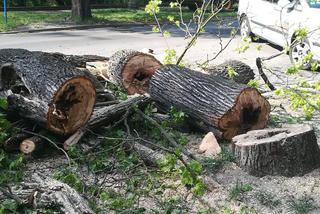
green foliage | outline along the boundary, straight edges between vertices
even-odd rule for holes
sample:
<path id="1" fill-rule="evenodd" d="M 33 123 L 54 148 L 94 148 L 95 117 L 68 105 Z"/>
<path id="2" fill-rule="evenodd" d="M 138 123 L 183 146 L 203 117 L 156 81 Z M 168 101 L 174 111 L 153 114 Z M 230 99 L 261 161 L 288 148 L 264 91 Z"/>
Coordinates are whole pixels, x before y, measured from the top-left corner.
<path id="1" fill-rule="evenodd" d="M 314 209 L 314 205 L 313 204 L 314 200 L 312 198 L 304 197 L 300 197 L 302 198 L 294 199 L 296 198 L 291 198 L 288 202 L 288 204 L 291 210 L 297 214 L 307 214 L 312 210 Z"/>
<path id="2" fill-rule="evenodd" d="M 295 31 L 296 40 L 300 41 L 304 39 L 308 36 L 308 32 L 309 32 L 307 28 L 300 28 Z"/>
<path id="3" fill-rule="evenodd" d="M 57 170 L 53 175 L 53 178 L 58 180 L 62 182 L 67 184 L 79 192 L 82 192 L 84 188 L 84 183 L 74 170 L 75 169 L 62 168 L 61 170 Z"/>
<path id="4" fill-rule="evenodd" d="M 101 192 L 99 196 L 102 201 L 106 206 L 111 208 L 112 210 L 119 211 L 127 209 L 133 207 L 134 204 L 136 200 L 136 196 L 134 194 L 130 194 L 130 193 L 124 196 L 123 196 L 120 194 L 110 190 L 111 191 L 105 191 Z"/>
<path id="5" fill-rule="evenodd" d="M 239 200 L 243 197 L 244 193 L 251 191 L 253 188 L 251 184 L 245 183 L 244 183 L 237 181 L 235 186 L 232 187 L 230 191 L 229 197 L 231 198 L 229 199 Z"/>
<path id="6" fill-rule="evenodd" d="M 246 84 L 249 86 L 255 88 L 259 88 L 259 84 L 257 80 L 251 80 Z"/>
<path id="7" fill-rule="evenodd" d="M 256 196 L 258 200 L 261 204 L 270 208 L 274 208 L 281 204 L 281 201 L 278 199 L 272 194 L 268 192 L 262 191 L 260 191 L 256 193 Z"/>
<path id="8" fill-rule="evenodd" d="M 165 51 L 164 64 L 174 64 L 175 60 L 176 62 L 177 57 L 176 50 L 172 49 L 166 49 Z"/>
<path id="9" fill-rule="evenodd" d="M 5 99 L 0 99 L 0 185 L 12 182 L 17 182 L 21 180 L 23 176 L 23 168 L 25 164 L 25 162 L 24 155 L 20 154 L 7 154 L 4 150 L 4 144 L 7 139 L 13 134 L 16 133 L 14 129 L 6 118 L 6 116 L 5 111 L 7 107 L 7 103 Z"/>
<path id="10" fill-rule="evenodd" d="M 172 106 L 169 111 L 169 116 L 170 114 L 171 119 L 174 123 L 181 124 L 185 122 L 188 117 L 188 115 L 184 112 L 177 110 L 177 108 L 173 106 Z"/>
<path id="11" fill-rule="evenodd" d="M 234 157 L 232 153 L 224 149 L 222 149 L 222 152 L 215 158 L 206 158 L 202 160 L 202 164 L 204 167 L 206 169 L 211 172 L 216 172 L 222 168 L 226 163 L 234 161 Z"/>
<path id="12" fill-rule="evenodd" d="M 115 96 L 119 99 L 122 100 L 126 100 L 128 98 L 128 94 L 124 88 L 123 90 L 123 88 L 111 83 L 107 85 L 107 88 L 112 91 Z"/>
<path id="13" fill-rule="evenodd" d="M 11 199 L 6 199 L 0 203 L 0 214 L 13 213 L 19 213 L 17 212 L 18 210 L 18 205 L 15 200 Z"/>
<path id="14" fill-rule="evenodd" d="M 151 14 L 149 15 L 153 15 L 156 14 L 160 12 L 160 8 L 159 6 L 161 5 L 162 1 L 160 0 L 150 0 L 148 4 L 146 5 L 145 9 L 146 13 Z"/>
<path id="15" fill-rule="evenodd" d="M 233 67 L 229 66 L 227 68 L 228 77 L 231 79 L 238 75 L 239 75 L 235 70 Z"/>

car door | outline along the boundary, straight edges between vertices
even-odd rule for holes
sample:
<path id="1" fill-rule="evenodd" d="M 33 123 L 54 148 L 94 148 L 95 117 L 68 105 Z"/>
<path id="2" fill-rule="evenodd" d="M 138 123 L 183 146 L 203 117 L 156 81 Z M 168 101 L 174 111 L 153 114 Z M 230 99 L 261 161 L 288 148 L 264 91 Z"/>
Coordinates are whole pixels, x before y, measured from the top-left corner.
<path id="1" fill-rule="evenodd" d="M 303 14 L 303 8 L 299 0 L 294 0 L 288 1 L 284 0 L 279 0 L 278 5 L 277 3 L 276 9 L 277 13 L 275 21 L 276 29 L 276 33 L 277 33 L 274 37 L 275 43 L 283 47 L 285 46 L 289 46 L 291 41 L 291 36 L 292 32 L 290 32 L 291 30 L 297 26 L 301 25 L 300 21 L 298 21 L 302 18 Z"/>
<path id="2" fill-rule="evenodd" d="M 250 24 L 251 30 L 254 34 L 267 40 L 271 42 L 274 42 L 274 29 L 276 28 L 275 23 L 275 16 L 277 13 L 275 9 L 276 3 L 277 5 L 277 0 L 251 0 L 250 5 L 249 3 L 250 10 L 249 8 L 250 13 L 248 15 L 248 19 L 250 20 Z"/>

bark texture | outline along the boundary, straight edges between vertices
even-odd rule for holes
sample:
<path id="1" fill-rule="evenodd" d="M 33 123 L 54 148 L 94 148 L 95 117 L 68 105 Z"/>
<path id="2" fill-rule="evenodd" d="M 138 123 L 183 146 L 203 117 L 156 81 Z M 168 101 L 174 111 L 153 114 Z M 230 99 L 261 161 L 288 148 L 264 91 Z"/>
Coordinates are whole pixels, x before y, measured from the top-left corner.
<path id="1" fill-rule="evenodd" d="M 91 210 L 87 201 L 81 197 L 77 191 L 73 189 L 68 185 L 51 178 L 42 176 L 42 175 L 36 173 L 31 176 L 32 180 L 28 183 L 24 182 L 21 185 L 11 188 L 11 193 L 14 197 L 19 199 L 20 203 L 35 208 L 50 208 L 54 207 L 58 209 L 61 213 L 76 214 L 91 214 L 95 213 Z M 6 199 L 8 196 L 0 194 L 0 200 Z"/>
<path id="2" fill-rule="evenodd" d="M 313 129 L 310 125 L 304 124 L 306 125 L 288 125 L 281 128 L 268 129 L 251 131 L 246 134 L 240 135 L 233 138 L 235 157 L 239 166 L 250 174 L 257 176 L 274 175 L 290 176 L 303 175 L 318 167 L 320 163 L 320 152 L 316 137 Z"/>
<path id="3" fill-rule="evenodd" d="M 88 121 L 92 113 L 96 97 L 95 85 L 84 71 L 78 69 L 59 57 L 55 57 L 54 55 L 41 52 L 32 52 L 20 49 L 2 49 L 0 52 L 0 91 L 3 91 L 8 97 L 10 112 L 15 109 L 21 117 L 30 119 L 44 125 L 50 130 L 59 134 L 68 134 L 72 133 Z"/>
<path id="4" fill-rule="evenodd" d="M 182 69 L 177 66 L 171 65 L 161 67 L 153 76 L 150 83 L 150 92 L 151 98 L 157 102 L 161 106 L 167 108 L 174 106 L 185 112 L 197 121 L 201 121 L 208 126 L 212 126 L 218 128 L 223 134 L 223 138 L 230 139 L 235 136 L 254 129 L 260 129 L 265 127 L 269 116 L 270 109 L 270 105 L 266 99 L 255 89 L 241 84 L 237 84 L 224 78 L 217 76 L 211 76 L 188 69 Z"/>
<path id="5" fill-rule="evenodd" d="M 90 0 L 72 0 L 72 17 L 74 20 L 78 20 L 83 21 L 90 19 L 92 17 L 90 5 Z"/>
<path id="6" fill-rule="evenodd" d="M 117 52 L 111 56 L 108 63 L 107 68 L 103 74 L 106 77 L 116 84 L 122 86 L 127 90 L 129 94 L 133 94 L 137 93 L 142 94 L 148 91 L 150 79 L 157 69 L 161 67 L 162 65 L 158 60 L 151 55 L 132 50 L 122 50 Z"/>
<path id="7" fill-rule="evenodd" d="M 229 60 L 219 65 L 207 68 L 206 70 L 209 74 L 214 76 L 218 76 L 234 80 L 235 82 L 243 84 L 247 84 L 250 80 L 254 79 L 255 75 L 251 67 L 244 63 L 240 61 L 234 60 Z M 231 68 L 232 69 L 237 73 L 234 77 L 230 77 L 228 72 Z"/>

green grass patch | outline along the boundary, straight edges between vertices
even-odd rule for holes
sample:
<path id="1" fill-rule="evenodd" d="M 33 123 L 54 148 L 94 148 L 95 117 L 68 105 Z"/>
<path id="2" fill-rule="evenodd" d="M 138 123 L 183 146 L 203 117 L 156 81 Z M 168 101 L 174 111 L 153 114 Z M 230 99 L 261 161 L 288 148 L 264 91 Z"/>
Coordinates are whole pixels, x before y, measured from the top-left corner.
<path id="1" fill-rule="evenodd" d="M 3 12 L 0 13 L 1 18 L 0 21 L 0 32 L 2 32 L 16 29 L 17 27 L 22 26 L 39 24 L 50 23 L 61 23 L 65 22 L 65 18 L 69 16 L 68 12 L 33 12 L 27 11 L 29 12 L 20 11 L 16 11 L 18 12 L 8 12 L 8 21 L 7 25 L 4 21 L 3 16 Z"/>
<path id="2" fill-rule="evenodd" d="M 29 25 L 46 24 L 46 23 L 57 24 L 66 24 L 66 20 L 70 20 L 70 12 L 58 11 L 45 12 L 39 11 L 29 11 L 25 12 L 21 11 L 8 11 L 8 23 L 6 24 L 3 19 L 0 19 L 0 32 L 3 32 L 16 29 L 18 27 Z M 92 12 L 93 18 L 86 23 L 96 23 L 115 22 L 138 23 L 155 23 L 154 18 L 146 13 L 143 9 L 136 10 L 119 8 L 111 8 L 109 9 L 93 9 Z M 177 9 L 163 8 L 158 15 L 159 21 L 163 23 L 164 22 L 168 22 L 168 16 L 172 16 L 178 19 L 179 17 L 179 13 Z M 185 20 L 191 19 L 193 15 L 193 12 L 187 9 L 183 9 L 183 16 Z M 226 12 L 228 11 L 219 13 L 220 17 L 236 16 L 236 12 Z M 3 17 L 3 13 L 1 11 L 0 16 Z"/>

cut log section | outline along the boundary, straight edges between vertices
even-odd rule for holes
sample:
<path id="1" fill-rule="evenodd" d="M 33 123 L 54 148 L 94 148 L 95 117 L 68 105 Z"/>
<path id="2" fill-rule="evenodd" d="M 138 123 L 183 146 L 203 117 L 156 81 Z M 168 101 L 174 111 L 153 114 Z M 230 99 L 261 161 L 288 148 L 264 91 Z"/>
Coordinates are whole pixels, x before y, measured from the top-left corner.
<path id="1" fill-rule="evenodd" d="M 30 52 L 25 50 L 15 49 L 2 49 L 0 52 L 0 90 L 5 91 L 12 91 L 14 99 L 9 99 L 9 108 L 19 109 L 21 107 L 29 112 L 33 112 L 39 115 L 36 118 L 45 123 L 47 128 L 52 131 L 59 134 L 69 134 L 74 132 L 88 121 L 92 113 L 96 98 L 96 94 L 95 87 L 91 79 L 84 74 L 84 72 L 76 68 L 59 57 L 54 57 L 53 55 L 40 52 Z M 10 101 L 25 101 L 29 100 L 33 105 L 29 106 L 24 102 L 10 102 Z M 24 117 L 24 113 L 20 111 L 20 116 Z"/>
<path id="2" fill-rule="evenodd" d="M 159 69 L 162 65 L 156 58 L 151 55 L 132 50 L 123 50 L 117 52 L 111 56 L 107 65 L 107 69 L 102 74 L 116 84 L 124 87 L 130 95 L 137 93 L 142 94 L 148 91 L 150 79 L 157 69 Z"/>
<path id="3" fill-rule="evenodd" d="M 231 79 L 238 83 L 247 84 L 250 80 L 254 79 L 255 75 L 251 67 L 244 63 L 240 61 L 234 60 L 229 60 L 219 65 L 207 68 L 206 71 L 211 75 L 216 76 L 220 76 L 226 78 Z M 234 77 L 230 77 L 229 74 L 229 70 L 232 69 L 237 73 Z"/>
<path id="4" fill-rule="evenodd" d="M 246 134 L 240 135 L 233 138 L 234 147 L 234 151 L 237 163 L 240 167 L 252 175 L 258 176 L 273 175 L 291 176 L 302 175 L 311 171 L 320 165 L 320 152 L 316 137 L 313 128 L 309 125 L 303 124 L 305 125 L 288 125 L 281 128 L 268 129 L 251 131 Z"/>
<path id="5" fill-rule="evenodd" d="M 30 138 L 28 138 L 22 141 L 19 147 L 20 151 L 25 154 L 35 154 L 42 150 L 44 148 L 44 144 L 43 140 L 40 137 L 34 136 Z"/>
<path id="6" fill-rule="evenodd" d="M 211 76 L 188 69 L 182 69 L 177 66 L 171 65 L 166 65 L 156 71 L 150 82 L 150 92 L 151 98 L 157 102 L 161 106 L 168 108 L 174 106 L 185 112 L 197 121 L 201 121 L 208 126 L 216 127 L 222 132 L 225 139 L 230 139 L 239 134 L 245 133 L 250 130 L 265 128 L 270 112 L 270 105 L 266 99 L 254 88 L 249 87 L 245 85 L 239 84 L 218 76 Z"/>

